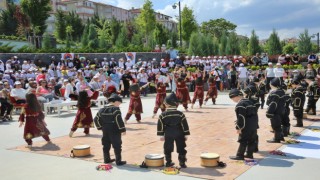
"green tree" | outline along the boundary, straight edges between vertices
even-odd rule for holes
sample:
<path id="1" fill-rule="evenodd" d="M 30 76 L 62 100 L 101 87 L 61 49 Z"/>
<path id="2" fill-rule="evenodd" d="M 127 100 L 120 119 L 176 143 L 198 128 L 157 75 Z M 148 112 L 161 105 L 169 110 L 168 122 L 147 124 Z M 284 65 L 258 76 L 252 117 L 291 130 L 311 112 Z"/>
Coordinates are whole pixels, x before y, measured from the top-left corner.
<path id="1" fill-rule="evenodd" d="M 96 25 L 90 24 L 89 26 L 88 41 L 88 48 L 93 49 L 97 49 L 99 46 L 99 44 L 97 32 L 95 26 Z"/>
<path id="2" fill-rule="evenodd" d="M 121 27 L 121 23 L 113 16 L 110 23 L 111 33 L 111 41 L 112 45 L 115 45 L 116 40 L 120 32 Z"/>
<path id="3" fill-rule="evenodd" d="M 305 31 L 299 35 L 299 40 L 297 44 L 298 49 L 299 53 L 300 54 L 305 55 L 309 55 L 307 54 L 311 53 L 312 49 L 311 37 L 310 37 L 307 29 L 305 29 Z"/>
<path id="4" fill-rule="evenodd" d="M 281 51 L 285 54 L 291 54 L 295 53 L 295 47 L 297 46 L 293 45 L 295 44 L 290 43 L 286 44 L 283 48 L 283 51 Z"/>
<path id="5" fill-rule="evenodd" d="M 30 21 L 34 36 L 35 35 L 39 35 L 41 36 L 45 31 L 47 27 L 46 22 L 45 22 L 50 15 L 49 14 L 49 13 L 51 10 L 50 0 L 21 0 L 20 4 L 23 12 L 24 13 L 27 15 Z"/>
<path id="6" fill-rule="evenodd" d="M 124 24 L 121 29 L 117 39 L 116 42 L 116 46 L 119 48 L 127 47 L 129 43 L 129 41 L 127 37 L 128 34 L 126 24 Z"/>
<path id="7" fill-rule="evenodd" d="M 51 38 L 49 34 L 47 33 L 45 33 L 43 39 L 43 43 L 42 41 L 43 45 L 44 50 L 45 49 L 49 49 L 53 48 L 51 42 Z"/>
<path id="8" fill-rule="evenodd" d="M 14 17 L 16 9 L 16 5 L 11 3 L 8 3 L 7 6 L 7 10 L 4 10 L 0 12 L 0 34 L 10 35 L 14 35 L 16 32 L 18 26 L 18 22 L 15 16 Z"/>
<path id="9" fill-rule="evenodd" d="M 191 55 L 201 55 L 198 53 L 202 53 L 200 52 L 201 50 L 199 48 L 200 40 L 200 36 L 201 36 L 198 32 L 194 32 L 191 34 L 190 41 L 188 50 L 188 54 Z"/>
<path id="10" fill-rule="evenodd" d="M 65 18 L 66 22 L 65 21 L 66 25 L 67 25 L 71 26 L 73 30 L 71 34 L 73 40 L 76 41 L 80 41 L 81 37 L 83 32 L 84 26 L 82 23 L 82 21 L 79 16 L 75 11 L 72 11 L 67 14 Z"/>
<path id="11" fill-rule="evenodd" d="M 220 55 L 224 55 L 227 54 L 226 50 L 228 38 L 227 37 L 226 32 L 223 32 L 219 40 L 220 40 L 219 49 L 219 53 Z"/>
<path id="12" fill-rule="evenodd" d="M 58 10 L 56 14 L 55 15 L 55 20 L 56 18 L 55 25 L 55 31 L 54 33 L 56 38 L 61 40 L 65 40 L 66 38 L 66 23 L 65 18 L 66 18 L 63 12 L 64 11 Z"/>
<path id="13" fill-rule="evenodd" d="M 238 38 L 237 34 L 234 31 L 230 33 L 228 39 L 226 49 L 227 49 L 227 53 L 225 53 L 230 55 L 231 54 L 235 55 L 240 53 L 239 41 Z"/>
<path id="14" fill-rule="evenodd" d="M 156 24 L 156 20 L 155 13 L 154 11 L 152 2 L 149 0 L 145 0 L 145 2 L 141 10 L 141 12 L 137 19 L 137 23 L 145 35 L 146 47 L 150 46 L 149 38 L 154 29 Z"/>
<path id="15" fill-rule="evenodd" d="M 180 25 L 178 25 L 179 29 L 179 33 L 181 30 L 182 34 L 182 37 L 187 43 L 188 46 L 189 42 L 191 36 L 193 32 L 197 32 L 198 26 L 197 22 L 193 13 L 193 10 L 188 8 L 189 7 L 185 6 L 182 11 L 181 14 L 182 31 L 180 28 Z"/>
<path id="16" fill-rule="evenodd" d="M 81 41 L 82 47 L 84 48 L 88 46 L 89 38 L 88 40 L 89 30 L 89 24 L 87 24 L 84 29 L 83 31 L 83 35 Z"/>
<path id="17" fill-rule="evenodd" d="M 169 33 L 169 40 L 167 42 L 167 47 L 171 47 L 176 48 L 178 46 L 177 43 L 178 39 L 178 35 L 177 32 L 173 31 Z"/>
<path id="18" fill-rule="evenodd" d="M 219 18 L 219 19 L 212 20 L 212 19 L 206 22 L 203 22 L 201 25 L 200 29 L 202 33 L 211 35 L 211 36 L 215 37 L 219 37 L 224 33 L 222 32 L 227 32 L 227 34 L 234 31 L 236 29 L 237 25 L 234 24 L 227 20 L 223 18 Z"/>
<path id="19" fill-rule="evenodd" d="M 166 41 L 167 43 L 169 36 L 168 38 L 168 34 L 169 34 L 167 29 L 163 27 L 163 25 L 159 23 L 158 24 L 157 22 L 156 27 L 153 33 L 155 43 L 161 46 L 162 44 L 166 44 Z"/>
<path id="20" fill-rule="evenodd" d="M 282 48 L 278 34 L 274 28 L 273 31 L 270 36 L 267 42 L 268 51 L 267 51 L 269 55 L 277 55 L 281 54 L 282 50 Z"/>
<path id="21" fill-rule="evenodd" d="M 111 29 L 110 25 L 109 21 L 108 21 L 104 19 L 100 19 L 98 23 L 99 25 L 100 26 L 96 26 L 96 29 L 98 34 L 99 42 L 99 46 L 101 49 L 105 49 L 109 47 L 111 43 L 111 33 L 110 35 Z"/>
<path id="22" fill-rule="evenodd" d="M 249 38 L 245 37 L 241 37 L 243 38 L 239 38 L 240 53 L 242 55 L 248 55 L 248 50 Z"/>
<path id="23" fill-rule="evenodd" d="M 248 47 L 248 54 L 251 55 L 255 55 L 255 54 L 260 52 L 259 39 L 257 35 L 256 35 L 254 30 L 252 30 L 251 36 L 249 40 Z"/>
<path id="24" fill-rule="evenodd" d="M 66 28 L 66 33 L 67 37 L 66 42 L 66 47 L 69 48 L 71 47 L 72 38 L 72 34 L 74 31 L 71 25 L 68 25 Z"/>

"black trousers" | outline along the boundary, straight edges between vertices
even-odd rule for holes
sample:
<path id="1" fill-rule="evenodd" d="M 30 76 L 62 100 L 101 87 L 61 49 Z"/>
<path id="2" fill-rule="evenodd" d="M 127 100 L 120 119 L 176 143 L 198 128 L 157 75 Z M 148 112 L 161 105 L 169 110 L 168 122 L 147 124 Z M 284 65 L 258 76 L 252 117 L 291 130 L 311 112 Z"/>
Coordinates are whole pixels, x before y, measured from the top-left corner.
<path id="1" fill-rule="evenodd" d="M 267 77 L 266 81 L 267 79 L 266 86 L 268 91 L 270 91 L 271 87 L 270 86 L 270 81 L 275 77 Z"/>
<path id="2" fill-rule="evenodd" d="M 0 115 L 1 117 L 4 116 L 5 112 L 7 114 L 5 115 L 10 115 L 11 112 L 13 108 L 13 105 L 9 103 L 5 100 L 2 98 L 0 98 L 1 106 L 1 111 Z"/>
<path id="3" fill-rule="evenodd" d="M 314 96 L 309 96 L 308 99 L 307 105 L 307 109 L 312 110 L 315 112 L 316 112 L 316 104 L 318 100 L 319 99 L 315 99 Z"/>
<path id="4" fill-rule="evenodd" d="M 297 119 L 302 118 L 303 118 L 303 107 L 298 108 L 294 109 L 294 115 Z"/>
<path id="5" fill-rule="evenodd" d="M 246 145 L 251 144 L 256 142 L 257 136 L 257 130 L 242 130 L 238 137 L 238 141 L 240 144 L 244 144 Z"/>
<path id="6" fill-rule="evenodd" d="M 165 135 L 164 150 L 164 154 L 167 155 L 171 155 L 174 149 L 174 142 L 176 143 L 177 153 L 180 155 L 186 155 L 187 151 L 185 149 L 186 147 L 185 138 L 183 134 L 182 135 L 176 136 L 171 136 Z"/>
<path id="7" fill-rule="evenodd" d="M 282 126 L 286 127 L 290 127 L 290 117 L 289 119 L 290 112 L 290 108 L 289 110 L 285 110 L 285 114 L 283 115 L 282 122 L 281 121 Z"/>
<path id="8" fill-rule="evenodd" d="M 283 115 L 278 114 L 274 114 L 273 118 L 269 119 L 271 120 L 271 125 L 274 131 L 274 139 L 276 140 L 280 140 L 284 137 L 282 135 L 282 131 L 281 124 Z"/>
<path id="9" fill-rule="evenodd" d="M 103 130 L 103 135 L 102 139 L 103 151 L 104 153 L 109 154 L 110 148 L 111 150 L 111 144 L 113 148 L 116 155 L 121 153 L 122 149 L 122 144 L 121 133 L 117 133 L 111 132 L 107 130 Z"/>

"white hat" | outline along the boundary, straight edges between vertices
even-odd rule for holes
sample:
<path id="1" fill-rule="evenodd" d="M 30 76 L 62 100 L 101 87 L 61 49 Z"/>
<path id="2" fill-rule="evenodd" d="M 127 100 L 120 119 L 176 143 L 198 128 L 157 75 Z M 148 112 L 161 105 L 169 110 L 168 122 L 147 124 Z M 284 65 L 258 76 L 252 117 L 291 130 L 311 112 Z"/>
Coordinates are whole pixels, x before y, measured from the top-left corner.
<path id="1" fill-rule="evenodd" d="M 16 59 L 19 57 L 15 56 L 13 57 Z"/>
<path id="2" fill-rule="evenodd" d="M 242 58 L 242 56 L 237 57 L 240 58 Z"/>
<path id="3" fill-rule="evenodd" d="M 222 57 L 225 58 L 227 58 L 227 56 Z"/>
<path id="4" fill-rule="evenodd" d="M 19 81 L 17 81 L 13 84 L 17 85 L 21 85 L 21 82 Z"/>
<path id="5" fill-rule="evenodd" d="M 219 59 L 223 58 L 221 57 L 223 56 L 219 56 Z"/>
<path id="6" fill-rule="evenodd" d="M 143 70 L 145 70 L 145 68 L 140 68 L 139 71 L 140 72 Z"/>
<path id="7" fill-rule="evenodd" d="M 286 57 L 290 57 L 290 55 L 288 54 L 286 54 Z"/>
<path id="8" fill-rule="evenodd" d="M 64 79 L 63 82 L 68 82 L 68 79 Z"/>
<path id="9" fill-rule="evenodd" d="M 41 68 L 42 71 L 46 71 L 46 68 L 44 67 Z"/>
<path id="10" fill-rule="evenodd" d="M 0 80 L 0 84 L 3 84 L 2 80 L 1 82 Z"/>
<path id="11" fill-rule="evenodd" d="M 177 56 L 176 58 L 179 59 L 181 57 Z"/>
<path id="12" fill-rule="evenodd" d="M 102 59 L 107 60 L 107 58 L 105 57 Z"/>
<path id="13" fill-rule="evenodd" d="M 157 59 L 155 58 L 151 59 L 155 61 Z"/>
<path id="14" fill-rule="evenodd" d="M 268 65 L 272 65 L 271 61 L 270 63 L 269 61 Z"/>
<path id="15" fill-rule="evenodd" d="M 206 57 L 210 59 L 212 57 L 210 56 Z"/>
<path id="16" fill-rule="evenodd" d="M 282 65 L 279 63 L 275 64 L 278 65 Z"/>
<path id="17" fill-rule="evenodd" d="M 189 58 L 189 56 L 186 56 L 186 58 Z"/>
<path id="18" fill-rule="evenodd" d="M 48 78 L 51 80 L 52 80 L 56 79 L 53 77 Z"/>
<path id="19" fill-rule="evenodd" d="M 244 64 L 242 63 L 239 65 L 242 67 L 244 67 Z"/>

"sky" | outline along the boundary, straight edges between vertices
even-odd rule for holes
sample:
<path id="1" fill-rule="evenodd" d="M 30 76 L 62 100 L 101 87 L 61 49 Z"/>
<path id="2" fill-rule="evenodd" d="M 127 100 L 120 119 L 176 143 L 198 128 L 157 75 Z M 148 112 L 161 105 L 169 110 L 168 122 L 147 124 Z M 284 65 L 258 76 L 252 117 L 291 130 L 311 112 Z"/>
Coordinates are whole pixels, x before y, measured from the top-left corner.
<path id="1" fill-rule="evenodd" d="M 237 25 L 236 32 L 240 35 L 250 36 L 253 29 L 255 30 L 260 39 L 267 39 L 274 28 L 277 32 L 281 39 L 294 37 L 298 38 L 300 33 L 304 32 L 305 29 L 308 29 L 310 35 L 320 32 L 320 0 L 182 0 L 181 3 L 182 9 L 185 5 L 192 9 L 193 9 L 196 20 L 200 24 L 211 19 L 223 18 Z M 179 1 L 173 0 L 151 0 L 155 11 L 171 16 L 175 19 L 179 14 L 178 9 L 173 9 L 172 5 Z M 144 0 L 92 0 L 99 2 L 109 4 L 126 9 L 135 8 L 141 8 L 144 3 Z"/>

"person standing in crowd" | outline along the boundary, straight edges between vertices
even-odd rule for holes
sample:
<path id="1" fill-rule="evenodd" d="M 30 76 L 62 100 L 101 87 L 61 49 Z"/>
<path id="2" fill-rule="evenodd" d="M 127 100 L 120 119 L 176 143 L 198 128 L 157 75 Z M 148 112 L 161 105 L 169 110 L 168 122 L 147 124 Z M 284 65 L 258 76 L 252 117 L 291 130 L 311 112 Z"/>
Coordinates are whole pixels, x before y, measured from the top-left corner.
<path id="1" fill-rule="evenodd" d="M 293 91 L 292 91 L 291 95 L 291 99 L 293 110 L 294 115 L 297 120 L 296 126 L 295 124 L 294 127 L 303 127 L 303 109 L 305 102 L 305 96 L 306 88 L 302 86 L 302 84 L 306 84 L 306 82 L 300 82 L 300 80 L 298 79 L 293 79 L 292 84 Z"/>
<path id="2" fill-rule="evenodd" d="M 281 125 L 282 118 L 284 114 L 285 103 L 284 98 L 285 93 L 283 89 L 281 88 L 282 86 L 283 81 L 280 80 L 280 78 L 274 78 L 270 83 L 272 91 L 269 95 L 267 101 L 267 105 L 269 106 L 267 110 L 266 115 L 271 121 L 271 125 L 274 132 L 274 138 L 270 140 L 267 140 L 268 143 L 280 143 L 280 141 L 284 141 Z"/>
<path id="3" fill-rule="evenodd" d="M 214 71 L 213 72 L 213 73 L 216 78 L 216 85 L 218 90 L 220 91 L 224 90 L 219 87 L 221 87 L 222 75 L 221 70 L 220 72 L 219 67 L 215 67 Z"/>
<path id="4" fill-rule="evenodd" d="M 124 99 L 126 95 L 128 98 L 129 96 L 130 92 L 129 94 L 130 81 L 134 80 L 133 79 L 131 75 L 130 74 L 129 70 L 125 70 L 125 74 L 123 74 L 121 79 L 122 81 L 123 90 L 122 95 Z"/>
<path id="5" fill-rule="evenodd" d="M 179 164 L 182 169 L 187 167 L 185 163 L 187 160 L 186 156 L 187 152 L 185 149 L 186 147 L 186 141 L 190 133 L 188 124 L 187 120 L 185 116 L 182 112 L 177 110 L 178 104 L 178 100 L 175 94 L 171 93 L 168 97 L 165 98 L 165 105 L 167 110 L 163 112 L 159 117 L 157 125 L 157 135 L 160 136 L 160 140 L 164 142 L 164 151 L 166 162 L 165 166 L 170 167 L 174 165 L 172 161 L 171 153 L 173 152 L 174 148 L 174 141 L 176 144 L 177 151 L 179 155 L 178 157 Z"/>
<path id="6" fill-rule="evenodd" d="M 95 75 L 89 84 L 92 90 L 93 89 L 94 91 L 98 91 L 102 90 L 102 84 L 103 83 L 99 82 L 99 76 Z"/>
<path id="7" fill-rule="evenodd" d="M 270 61 L 268 64 L 268 66 L 265 71 L 266 83 L 267 90 L 270 91 L 271 87 L 270 86 L 270 81 L 275 77 L 273 65 Z"/>
<path id="8" fill-rule="evenodd" d="M 285 72 L 280 63 L 277 63 L 276 66 L 276 68 L 274 68 L 274 72 L 275 78 L 277 78 L 281 80 L 281 84 L 283 81 L 283 76 Z"/>
<path id="9" fill-rule="evenodd" d="M 312 63 L 308 63 L 307 66 L 307 70 L 305 72 L 305 77 L 315 77 L 313 78 L 317 77 L 317 71 L 313 68 L 313 64 Z"/>
<path id="10" fill-rule="evenodd" d="M 239 68 L 238 71 L 238 88 L 244 89 L 245 87 L 246 89 L 246 83 L 248 75 L 248 71 L 246 67 L 245 68 L 243 63 L 241 63 Z"/>
<path id="11" fill-rule="evenodd" d="M 108 105 L 101 109 L 99 111 L 94 119 L 94 122 L 98 130 L 102 130 L 103 133 L 102 140 L 103 149 L 104 163 L 111 163 L 115 161 L 117 166 L 125 165 L 127 161 L 122 161 L 121 150 L 122 152 L 122 141 L 121 137 L 122 135 L 126 135 L 126 129 L 122 118 L 120 109 L 119 107 L 122 102 L 122 100 L 118 95 L 114 94 L 112 94 L 108 99 Z M 110 154 L 111 145 L 113 147 L 116 159 L 111 159 Z"/>
<path id="12" fill-rule="evenodd" d="M 11 92 L 6 89 L 2 89 L 1 92 L 0 100 L 1 106 L 0 120 L 4 121 L 11 120 L 12 120 L 11 113 L 11 112 L 13 108 L 13 106 L 10 101 L 9 97 L 10 93 Z"/>
<path id="13" fill-rule="evenodd" d="M 257 132 L 258 124 L 258 117 L 256 108 L 253 103 L 253 102 L 248 99 L 243 97 L 245 96 L 243 94 L 240 90 L 236 89 L 232 89 L 229 94 L 230 99 L 237 103 L 235 110 L 237 118 L 236 125 L 237 134 L 239 135 L 238 140 L 239 144 L 240 143 L 237 151 L 236 156 L 230 156 L 229 158 L 233 160 L 244 160 L 245 156 L 247 158 L 253 159 L 253 153 L 256 147 Z M 245 93 L 246 92 L 252 91 L 246 89 L 250 87 L 249 86 L 245 89 Z M 244 155 L 246 150 L 247 150 L 247 152 L 246 156 Z"/>
<path id="14" fill-rule="evenodd" d="M 267 94 L 268 90 L 267 91 L 267 87 L 265 83 L 265 76 L 262 74 L 260 79 L 257 85 L 257 96 L 256 96 L 258 99 L 257 98 L 258 102 L 261 100 L 260 106 L 262 110 L 264 108 L 265 100 L 265 94 Z"/>
<path id="15" fill-rule="evenodd" d="M 37 99 L 35 94 L 31 93 L 27 93 L 29 94 L 26 94 L 26 105 L 22 111 L 20 115 L 19 120 L 20 124 L 19 127 L 22 127 L 25 122 L 24 134 L 24 138 L 28 145 L 27 148 L 31 148 L 32 146 L 32 139 L 38 137 L 42 136 L 48 143 L 51 143 L 49 136 L 50 134 L 49 130 L 46 128 L 47 124 L 44 120 L 45 117 L 43 113 L 40 105 Z"/>
<path id="16" fill-rule="evenodd" d="M 93 120 L 92 115 L 91 108 L 91 99 L 88 95 L 87 91 L 83 91 L 85 90 L 79 92 L 79 96 L 77 104 L 78 110 L 69 135 L 69 137 L 72 137 L 75 131 L 79 128 L 84 128 L 84 132 L 86 136 L 89 135 L 90 131 L 89 128 L 94 128 Z"/>
<path id="17" fill-rule="evenodd" d="M 316 104 L 319 98 L 320 94 L 320 89 L 319 89 L 317 81 L 315 81 L 315 77 L 313 76 L 307 76 L 306 78 L 306 82 L 307 82 L 309 86 L 307 92 L 307 96 L 308 98 L 306 112 L 310 115 L 316 115 Z"/>
<path id="18" fill-rule="evenodd" d="M 147 84 L 148 82 L 148 77 L 147 73 L 146 73 L 144 68 L 142 68 L 139 70 L 139 74 L 137 75 L 137 79 L 139 83 L 140 88 L 141 87 Z M 145 89 L 144 87 L 142 93 L 146 98 L 147 94 L 148 88 L 146 87 Z"/>

